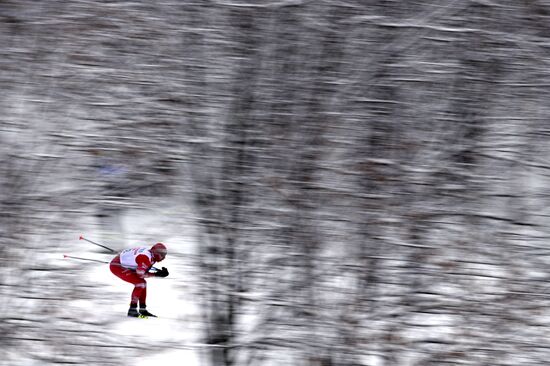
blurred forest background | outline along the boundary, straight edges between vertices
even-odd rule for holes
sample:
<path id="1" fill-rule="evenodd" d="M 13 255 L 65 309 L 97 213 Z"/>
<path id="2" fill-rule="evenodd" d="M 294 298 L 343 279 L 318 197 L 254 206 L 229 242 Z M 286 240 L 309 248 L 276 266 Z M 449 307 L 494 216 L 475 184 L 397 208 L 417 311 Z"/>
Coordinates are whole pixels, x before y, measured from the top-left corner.
<path id="1" fill-rule="evenodd" d="M 84 230 L 120 249 L 140 243 L 171 239 L 169 259 L 197 275 L 190 294 L 201 305 L 196 327 L 204 365 L 392 366 L 397 365 L 543 365 L 550 357 L 549 255 L 550 117 L 550 3 L 544 0 L 387 1 L 353 0 L 38 1 L 0 0 L 0 257 L 2 261 L 0 342 L 4 353 L 0 364 L 132 365 L 143 354 L 187 345 L 152 341 L 144 337 L 115 337 L 105 331 L 108 323 L 128 321 L 108 306 L 127 298 L 107 299 L 103 288 L 88 277 L 90 264 L 58 261 L 61 252 L 79 247 L 73 240 Z M 146 233 L 127 228 L 128 212 L 144 212 L 157 220 Z M 190 285 L 172 279 L 173 289 L 186 296 Z M 95 304 L 89 310 L 73 305 L 83 299 Z M 186 256 L 183 242 L 198 243 Z M 189 324 L 174 321 L 175 333 Z"/>

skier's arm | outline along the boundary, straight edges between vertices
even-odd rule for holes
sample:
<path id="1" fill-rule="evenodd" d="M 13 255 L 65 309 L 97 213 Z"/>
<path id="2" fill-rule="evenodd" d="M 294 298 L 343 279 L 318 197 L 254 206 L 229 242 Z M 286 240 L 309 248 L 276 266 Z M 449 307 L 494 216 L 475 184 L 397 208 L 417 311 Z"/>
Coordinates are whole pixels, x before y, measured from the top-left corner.
<path id="1" fill-rule="evenodd" d="M 150 267 L 151 267 L 151 263 L 149 259 L 146 255 L 137 255 L 136 260 L 137 265 L 136 272 L 140 278 L 145 278 L 150 277 L 155 275 L 147 272 Z"/>

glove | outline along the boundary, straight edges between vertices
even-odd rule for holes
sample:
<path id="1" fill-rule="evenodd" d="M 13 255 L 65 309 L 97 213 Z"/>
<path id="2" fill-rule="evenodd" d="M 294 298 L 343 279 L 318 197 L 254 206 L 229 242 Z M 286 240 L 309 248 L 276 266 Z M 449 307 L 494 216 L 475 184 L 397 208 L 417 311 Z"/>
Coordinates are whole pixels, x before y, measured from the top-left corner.
<path id="1" fill-rule="evenodd" d="M 158 277 L 166 277 L 170 274 L 169 273 L 166 267 L 162 267 L 162 269 L 158 270 L 155 275 Z"/>

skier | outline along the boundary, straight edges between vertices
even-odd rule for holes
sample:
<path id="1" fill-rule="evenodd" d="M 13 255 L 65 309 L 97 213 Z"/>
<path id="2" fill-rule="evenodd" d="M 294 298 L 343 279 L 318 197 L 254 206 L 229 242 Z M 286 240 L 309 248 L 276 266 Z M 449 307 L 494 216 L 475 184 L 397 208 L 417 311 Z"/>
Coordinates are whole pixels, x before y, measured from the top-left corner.
<path id="1" fill-rule="evenodd" d="M 167 252 L 166 246 L 162 243 L 157 243 L 150 248 L 144 246 L 127 249 L 123 251 L 110 262 L 110 269 L 113 274 L 125 281 L 131 283 L 135 286 L 131 295 L 130 307 L 127 315 L 130 317 L 138 317 L 142 316 L 157 317 L 146 310 L 146 295 L 147 283 L 145 278 L 150 277 L 167 277 L 169 274 L 166 267 L 162 267 L 162 269 L 155 272 L 149 272 L 155 263 L 165 259 Z M 139 312 L 137 308 L 139 302 Z"/>

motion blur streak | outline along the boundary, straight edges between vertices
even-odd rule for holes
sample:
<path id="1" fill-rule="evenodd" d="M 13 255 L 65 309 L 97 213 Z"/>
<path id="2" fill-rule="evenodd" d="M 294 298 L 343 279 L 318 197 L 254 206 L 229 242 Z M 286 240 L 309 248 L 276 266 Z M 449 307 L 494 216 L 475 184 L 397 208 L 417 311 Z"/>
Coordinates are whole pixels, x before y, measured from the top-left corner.
<path id="1" fill-rule="evenodd" d="M 550 10 L 547 1 L 338 0 L 50 1 L 0 0 L 0 258 L 3 267 L 0 283 L 2 365 L 19 366 L 58 364 L 90 365 L 245 366 L 545 365 L 550 357 L 547 328 L 550 324 L 549 267 L 550 106 L 548 102 Z M 116 250 L 162 242 L 171 249 L 165 262 L 171 276 L 149 281 L 147 304 L 159 319 L 126 319 L 130 288 L 113 276 L 105 264 L 64 259 L 63 254 L 109 262 L 113 254 L 77 238 L 82 233 Z"/>

